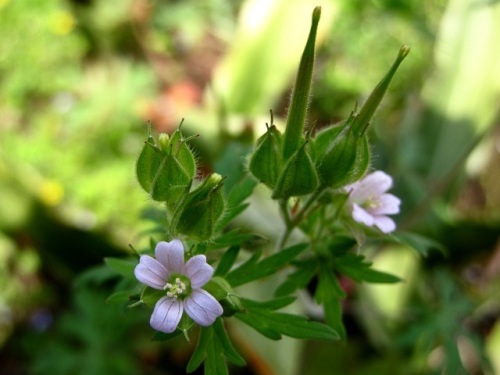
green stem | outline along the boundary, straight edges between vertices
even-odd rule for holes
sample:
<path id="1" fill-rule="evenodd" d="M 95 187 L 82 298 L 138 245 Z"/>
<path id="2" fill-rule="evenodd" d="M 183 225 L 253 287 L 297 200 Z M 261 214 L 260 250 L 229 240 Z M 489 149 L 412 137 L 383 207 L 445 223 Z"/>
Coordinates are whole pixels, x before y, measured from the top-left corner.
<path id="1" fill-rule="evenodd" d="M 276 252 L 281 250 L 284 246 L 293 229 L 301 223 L 312 204 L 318 199 L 323 192 L 325 188 L 324 187 L 320 187 L 310 196 L 304 205 L 296 215 L 292 219 L 290 216 L 288 211 L 287 200 L 281 200 L 280 204 L 280 208 L 285 221 L 286 228 L 279 240 L 276 247 Z"/>

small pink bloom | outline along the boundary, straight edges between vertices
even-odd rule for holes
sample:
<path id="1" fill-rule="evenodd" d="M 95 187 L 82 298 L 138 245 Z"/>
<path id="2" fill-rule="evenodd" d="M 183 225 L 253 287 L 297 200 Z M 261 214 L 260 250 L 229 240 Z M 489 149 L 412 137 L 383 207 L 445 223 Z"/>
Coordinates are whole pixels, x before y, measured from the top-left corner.
<path id="1" fill-rule="evenodd" d="M 177 239 L 170 242 L 159 242 L 155 249 L 156 259 L 147 255 L 141 256 L 140 262 L 136 267 L 134 272 L 137 279 L 141 282 L 152 288 L 165 291 L 166 295 L 158 300 L 151 317 L 150 324 L 156 330 L 167 333 L 175 332 L 184 311 L 198 324 L 202 326 L 208 326 L 214 323 L 215 319 L 223 313 L 223 309 L 219 302 L 210 294 L 201 288 L 212 278 L 213 268 L 207 263 L 205 255 L 197 255 L 184 262 L 184 248 L 182 242 Z"/>
<path id="2" fill-rule="evenodd" d="M 394 221 L 386 215 L 399 213 L 400 199 L 393 195 L 385 193 L 392 187 L 393 182 L 391 177 L 382 171 L 375 171 L 364 178 L 352 184 L 345 187 L 345 191 L 350 192 L 348 202 L 352 210 L 353 219 L 368 226 L 375 226 L 385 233 L 390 233 L 396 229 L 396 225 Z"/>

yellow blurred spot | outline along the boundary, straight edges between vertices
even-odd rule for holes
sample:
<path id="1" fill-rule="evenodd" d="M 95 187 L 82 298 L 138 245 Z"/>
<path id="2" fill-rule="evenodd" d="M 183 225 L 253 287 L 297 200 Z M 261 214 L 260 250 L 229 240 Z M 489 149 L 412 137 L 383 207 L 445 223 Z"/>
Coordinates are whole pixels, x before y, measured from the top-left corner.
<path id="1" fill-rule="evenodd" d="M 71 32 L 74 28 L 75 24 L 75 20 L 72 14 L 68 12 L 64 11 L 60 11 L 55 13 L 51 20 L 50 28 L 53 33 L 57 35 L 65 35 Z"/>
<path id="2" fill-rule="evenodd" d="M 492 363 L 491 363 L 494 370 L 492 373 L 495 374 L 500 374 L 500 356 L 497 354 L 500 353 L 500 322 L 497 321 L 487 339 L 486 346 L 486 351 L 488 354 Z"/>
<path id="3" fill-rule="evenodd" d="M 55 206 L 60 203 L 64 195 L 64 191 L 62 185 L 57 182 L 48 180 L 42 184 L 39 194 L 41 201 L 48 206 Z"/>
<path id="4" fill-rule="evenodd" d="M 6 6 L 9 2 L 9 0 L 0 0 L 0 9 Z"/>

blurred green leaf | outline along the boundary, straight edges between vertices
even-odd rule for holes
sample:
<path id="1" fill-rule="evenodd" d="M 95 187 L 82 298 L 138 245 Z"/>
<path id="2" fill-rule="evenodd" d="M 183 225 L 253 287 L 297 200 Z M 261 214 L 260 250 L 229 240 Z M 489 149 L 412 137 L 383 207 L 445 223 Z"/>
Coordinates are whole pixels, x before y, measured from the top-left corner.
<path id="1" fill-rule="evenodd" d="M 122 276 L 126 278 L 134 278 L 134 270 L 138 263 L 136 258 L 129 259 L 111 258 L 104 258 L 104 262 L 109 268 Z"/>
<path id="2" fill-rule="evenodd" d="M 397 231 L 390 236 L 394 238 L 403 244 L 409 246 L 422 256 L 427 257 L 432 250 L 436 250 L 440 252 L 444 255 L 446 255 L 447 251 L 446 247 L 442 244 L 432 239 L 422 235 L 416 233 L 406 232 Z"/>
<path id="3" fill-rule="evenodd" d="M 370 267 L 372 263 L 364 261 L 364 256 L 348 253 L 343 256 L 335 259 L 334 267 L 340 272 L 359 282 L 363 281 L 375 283 L 393 283 L 401 281 L 399 277 L 383 272 L 375 270 Z"/>

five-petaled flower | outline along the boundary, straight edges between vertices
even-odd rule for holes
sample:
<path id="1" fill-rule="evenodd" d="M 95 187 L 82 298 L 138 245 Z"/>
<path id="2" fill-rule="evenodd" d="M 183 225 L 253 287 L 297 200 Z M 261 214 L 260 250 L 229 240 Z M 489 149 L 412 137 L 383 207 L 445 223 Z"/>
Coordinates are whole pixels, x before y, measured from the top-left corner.
<path id="1" fill-rule="evenodd" d="M 375 226 L 385 233 L 389 233 L 395 230 L 396 226 L 395 222 L 386 215 L 399 213 L 400 199 L 393 195 L 385 193 L 392 187 L 393 181 L 391 177 L 382 171 L 375 171 L 362 179 L 352 184 L 345 187 L 345 191 L 349 193 L 348 201 L 352 210 L 352 216 L 355 221 L 362 223 L 368 226 Z"/>
<path id="2" fill-rule="evenodd" d="M 198 324 L 202 326 L 208 326 L 214 323 L 215 319 L 223 313 L 223 309 L 219 302 L 210 294 L 201 288 L 212 278 L 213 268 L 207 263 L 205 255 L 197 255 L 184 262 L 184 248 L 181 240 L 174 240 L 170 242 L 160 242 L 156 245 L 155 252 L 156 259 L 147 255 L 142 255 L 139 263 L 136 267 L 134 272 L 137 279 L 144 284 L 152 288 L 165 291 L 165 296 L 159 299 L 156 304 L 149 323 L 155 330 L 167 333 L 175 332 L 184 311 Z"/>

